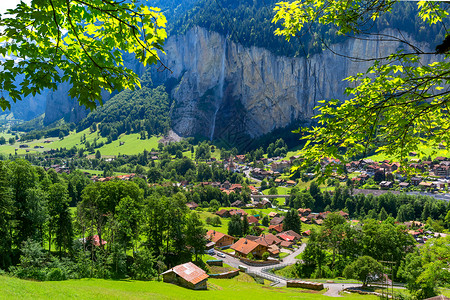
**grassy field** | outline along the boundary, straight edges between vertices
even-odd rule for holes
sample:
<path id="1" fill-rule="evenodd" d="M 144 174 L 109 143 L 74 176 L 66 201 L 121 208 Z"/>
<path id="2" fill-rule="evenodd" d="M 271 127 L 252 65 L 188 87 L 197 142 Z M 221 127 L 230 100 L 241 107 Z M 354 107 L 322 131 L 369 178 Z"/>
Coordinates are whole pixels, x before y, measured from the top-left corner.
<path id="1" fill-rule="evenodd" d="M 205 291 L 194 291 L 174 285 L 161 282 L 151 281 L 113 280 L 91 279 L 73 280 L 54 282 L 38 282 L 22 280 L 5 276 L 0 276 L 0 282 L 1 290 L 0 299 L 99 299 L 220 299 L 233 299 L 237 297 L 245 299 L 261 299 L 265 298 L 276 299 L 298 298 L 303 299 L 330 299 L 322 294 L 324 292 L 317 292 L 299 289 L 276 288 L 255 283 L 247 275 L 243 274 L 233 279 L 208 279 L 209 290 Z M 341 299 L 362 299 L 373 300 L 378 299 L 373 296 L 364 296 L 350 294 Z"/>

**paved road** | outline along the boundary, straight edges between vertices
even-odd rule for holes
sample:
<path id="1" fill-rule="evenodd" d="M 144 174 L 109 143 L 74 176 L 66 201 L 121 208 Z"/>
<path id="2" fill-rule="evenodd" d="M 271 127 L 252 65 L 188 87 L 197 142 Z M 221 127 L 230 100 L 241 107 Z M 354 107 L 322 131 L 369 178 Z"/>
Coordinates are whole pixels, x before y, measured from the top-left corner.
<path id="1" fill-rule="evenodd" d="M 247 267 L 247 273 L 252 273 L 257 275 L 268 280 L 272 281 L 274 286 L 280 287 L 287 286 L 286 279 L 275 274 L 270 272 L 271 269 L 283 267 L 294 264 L 300 259 L 294 258 L 304 251 L 306 247 L 306 243 L 304 243 L 293 252 L 287 256 L 282 260 L 281 264 L 277 264 L 268 266 L 251 266 L 246 264 L 242 262 L 238 259 L 231 256 L 224 252 L 225 257 L 221 257 L 217 255 L 218 251 L 213 255 L 215 258 L 223 260 L 224 263 L 229 265 L 232 267 L 237 268 L 242 265 Z M 329 290 L 323 294 L 332 297 L 341 297 L 340 292 L 344 289 L 352 287 L 360 287 L 360 284 L 348 283 L 343 284 L 341 283 L 324 283 L 324 287 Z"/>

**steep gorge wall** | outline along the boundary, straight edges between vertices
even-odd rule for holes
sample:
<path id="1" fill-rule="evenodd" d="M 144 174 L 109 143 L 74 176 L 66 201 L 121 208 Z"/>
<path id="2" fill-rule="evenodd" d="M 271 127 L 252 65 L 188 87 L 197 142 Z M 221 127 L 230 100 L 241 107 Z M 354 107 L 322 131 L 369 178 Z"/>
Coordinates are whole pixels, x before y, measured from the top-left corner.
<path id="1" fill-rule="evenodd" d="M 348 83 L 342 80 L 349 76 L 366 70 L 370 63 L 351 60 L 334 54 L 327 50 L 320 54 L 297 58 L 277 56 L 265 49 L 254 47 L 248 48 L 230 41 L 227 37 L 200 27 L 195 27 L 183 35 L 173 36 L 168 39 L 164 48 L 167 55 L 161 55 L 163 61 L 172 72 L 159 70 L 154 66 L 150 66 L 154 84 L 165 83 L 171 90 L 171 95 L 175 102 L 172 114 L 172 128 L 181 136 L 202 136 L 212 139 L 222 139 L 236 143 L 268 133 L 277 128 L 283 128 L 291 124 L 310 120 L 319 101 L 335 98 L 345 99 L 344 91 Z M 47 97 L 46 118 L 45 123 L 49 124 L 63 117 L 75 122 L 87 115 L 88 111 L 78 105 L 77 101 L 68 97 L 68 85 L 62 84 L 56 92 L 50 92 Z M 401 43 L 362 39 L 350 39 L 346 42 L 332 46 L 334 51 L 352 57 L 370 58 L 384 56 L 402 48 Z M 127 65 L 141 75 L 146 71 L 134 58 L 128 56 Z M 399 34 L 393 30 L 383 33 L 395 35 Z M 105 94 L 104 99 L 108 100 L 111 96 Z"/>
<path id="2" fill-rule="evenodd" d="M 184 35 L 170 37 L 165 46 L 166 55 L 162 59 L 172 72 L 153 72 L 160 83 L 174 78 L 178 83 L 171 92 L 176 103 L 172 115 L 174 130 L 182 136 L 200 135 L 211 138 L 231 138 L 244 135 L 256 137 L 301 120 L 309 120 L 314 114 L 314 108 L 320 100 L 336 98 L 344 99 L 344 91 L 348 84 L 343 79 L 358 72 L 364 72 L 371 63 L 351 60 L 328 51 L 309 57 L 296 58 L 276 56 L 267 50 L 255 47 L 247 48 L 230 41 L 226 37 L 196 26 Z M 382 57 L 402 48 L 401 43 L 375 40 L 351 39 L 344 43 L 332 46 L 335 51 L 350 56 L 363 58 Z M 392 31 L 384 33 L 396 34 Z"/>

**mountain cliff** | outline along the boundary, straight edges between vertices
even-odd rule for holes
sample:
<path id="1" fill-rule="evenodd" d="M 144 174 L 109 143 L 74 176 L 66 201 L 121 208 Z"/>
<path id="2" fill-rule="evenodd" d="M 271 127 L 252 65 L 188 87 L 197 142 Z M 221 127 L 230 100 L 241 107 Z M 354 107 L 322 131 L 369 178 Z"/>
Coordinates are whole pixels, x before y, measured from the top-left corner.
<path id="1" fill-rule="evenodd" d="M 173 130 L 182 136 L 201 136 L 211 139 L 221 139 L 232 144 L 243 143 L 253 138 L 269 133 L 275 129 L 303 122 L 309 122 L 319 101 L 335 98 L 344 99 L 344 91 L 348 83 L 342 80 L 349 76 L 366 70 L 370 63 L 352 60 L 327 51 L 306 57 L 296 57 L 278 56 L 263 48 L 255 47 L 245 47 L 232 41 L 228 37 L 201 27 L 194 27 L 185 33 L 170 37 L 165 44 L 165 53 L 161 58 L 171 71 L 159 71 L 153 66 L 149 66 L 154 85 L 165 84 L 175 102 L 171 116 Z M 402 48 L 402 44 L 371 39 L 348 39 L 346 42 L 331 46 L 335 52 L 355 57 L 366 58 L 385 56 Z M 67 87 L 61 86 L 58 91 L 50 93 L 47 98 L 46 123 L 50 123 L 59 118 L 67 115 L 70 121 L 78 121 L 88 113 L 84 109 L 79 108 L 76 101 L 67 97 Z M 140 64 L 130 58 L 128 64 L 139 74 L 143 74 L 144 70 Z M 384 30 L 384 34 L 397 35 L 398 31 Z M 111 96 L 105 94 L 105 101 Z"/>
<path id="2" fill-rule="evenodd" d="M 176 102 L 172 115 L 173 129 L 182 136 L 192 136 L 199 135 L 213 139 L 220 138 L 233 141 L 243 137 L 258 137 L 275 129 L 285 127 L 294 122 L 307 121 L 314 115 L 314 108 L 320 100 L 336 98 L 343 99 L 347 82 L 342 80 L 349 76 L 366 70 L 370 62 L 359 62 L 339 56 L 327 51 L 308 57 L 295 58 L 275 55 L 263 48 L 246 47 L 230 41 L 227 37 L 200 27 L 196 27 L 181 35 L 170 37 L 165 44 L 166 55 L 162 59 L 172 72 L 154 72 L 154 78 L 161 82 L 177 82 L 170 93 Z M 402 48 L 401 43 L 362 39 L 350 39 L 345 42 L 333 46 L 334 51 L 350 56 L 365 58 L 385 56 Z M 385 34 L 399 34 L 388 30 Z"/>

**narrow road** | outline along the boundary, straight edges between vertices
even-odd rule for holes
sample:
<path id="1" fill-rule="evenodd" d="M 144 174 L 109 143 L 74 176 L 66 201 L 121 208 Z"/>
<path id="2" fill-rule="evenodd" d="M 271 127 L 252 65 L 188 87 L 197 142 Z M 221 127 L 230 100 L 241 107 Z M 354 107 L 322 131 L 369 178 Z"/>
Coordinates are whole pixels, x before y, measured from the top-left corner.
<path id="1" fill-rule="evenodd" d="M 300 247 L 284 258 L 281 262 L 281 264 L 277 264 L 266 266 L 252 266 L 248 265 L 236 258 L 231 256 L 224 252 L 225 257 L 221 257 L 216 254 L 220 253 L 218 251 L 212 256 L 218 259 L 222 259 L 224 263 L 229 265 L 232 267 L 237 268 L 241 265 L 247 267 L 247 273 L 252 273 L 258 275 L 258 276 L 271 281 L 274 282 L 273 286 L 281 287 L 285 287 L 287 284 L 287 279 L 270 272 L 272 269 L 277 268 L 283 267 L 294 264 L 298 261 L 301 261 L 295 257 L 304 251 L 306 247 L 306 243 L 302 243 Z M 342 297 L 339 293 L 343 290 L 347 288 L 354 287 L 360 287 L 360 284 L 350 283 L 324 283 L 324 287 L 328 290 L 322 295 L 333 297 Z"/>

